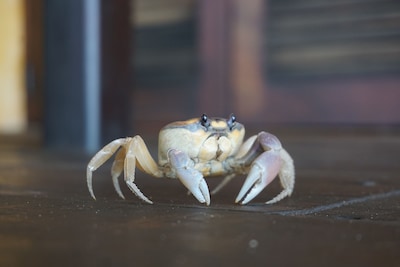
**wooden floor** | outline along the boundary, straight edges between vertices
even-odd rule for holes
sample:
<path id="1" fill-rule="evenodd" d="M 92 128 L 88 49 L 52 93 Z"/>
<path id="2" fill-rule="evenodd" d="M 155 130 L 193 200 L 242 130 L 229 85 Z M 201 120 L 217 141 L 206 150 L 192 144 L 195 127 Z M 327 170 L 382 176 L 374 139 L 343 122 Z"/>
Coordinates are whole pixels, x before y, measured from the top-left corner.
<path id="1" fill-rule="evenodd" d="M 95 173 L 94 185 L 97 201 L 91 199 L 86 187 L 85 168 L 90 156 L 78 153 L 43 150 L 35 141 L 24 137 L 0 137 L 0 266 L 283 266 L 400 266 L 400 135 L 389 131 L 377 132 L 314 133 L 306 132 L 295 133 L 282 131 L 281 140 L 295 160 L 297 175 L 295 190 L 293 196 L 274 205 L 262 205 L 280 191 L 280 183 L 274 182 L 247 206 L 235 205 L 234 200 L 245 177 L 239 177 L 218 194 L 212 197 L 210 207 L 199 204 L 192 196 L 188 196 L 183 186 L 175 180 L 155 179 L 141 173 L 137 173 L 137 183 L 144 193 L 154 201 L 155 205 L 148 205 L 141 202 L 122 184 L 126 200 L 119 199 L 112 186 L 108 164 Z M 156 146 L 154 138 L 145 138 L 154 153 Z M 208 179 L 210 188 L 216 185 L 220 178 Z"/>

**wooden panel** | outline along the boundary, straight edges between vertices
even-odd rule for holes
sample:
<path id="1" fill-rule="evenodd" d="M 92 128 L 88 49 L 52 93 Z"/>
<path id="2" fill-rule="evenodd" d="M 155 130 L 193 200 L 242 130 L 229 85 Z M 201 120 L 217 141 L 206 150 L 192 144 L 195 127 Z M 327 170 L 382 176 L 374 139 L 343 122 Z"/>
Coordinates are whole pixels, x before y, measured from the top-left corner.
<path id="1" fill-rule="evenodd" d="M 101 135 L 103 143 L 121 136 L 129 136 L 131 127 L 130 113 L 132 85 L 131 81 L 130 34 L 130 1 L 101 1 L 101 77 L 101 100 L 92 95 L 87 95 L 89 78 L 86 67 L 90 60 L 86 61 L 88 53 L 86 36 L 84 30 L 88 24 L 85 24 L 85 16 L 89 16 L 83 2 L 78 0 L 70 1 L 52 1 L 46 1 L 45 24 L 46 28 L 45 71 L 46 75 L 45 90 L 45 140 L 47 145 L 71 148 L 84 148 L 89 149 L 88 145 L 94 139 Z M 89 104 L 86 100 L 101 101 L 101 129 L 89 133 L 90 124 L 90 112 L 86 109 Z"/>
<path id="2" fill-rule="evenodd" d="M 148 90 L 152 91 L 164 88 L 179 88 L 191 86 L 196 78 L 196 65 L 197 61 L 196 48 L 196 34 L 195 1 L 191 0 L 171 0 L 167 1 L 153 0 L 138 0 L 134 2 L 133 32 L 135 36 L 134 41 L 134 46 L 135 54 L 134 59 L 135 73 L 136 77 L 135 82 L 139 90 Z"/>
<path id="3" fill-rule="evenodd" d="M 263 57 L 265 54 L 262 47 L 264 33 L 263 28 L 265 13 L 265 0 L 251 0 L 245 1 L 237 0 L 232 3 L 234 3 L 234 8 L 231 17 L 231 25 L 230 40 L 229 44 L 230 48 L 230 75 L 229 79 L 232 92 L 234 99 L 226 99 L 232 102 L 232 111 L 241 118 L 249 121 L 259 117 L 264 117 L 265 102 L 266 94 L 264 87 L 265 82 L 263 70 Z"/>
<path id="4" fill-rule="evenodd" d="M 43 0 L 34 0 L 36 1 L 25 0 L 26 26 L 26 51 L 27 55 L 26 68 L 26 81 L 28 101 L 27 100 L 28 119 L 30 122 L 41 123 L 43 119 L 43 67 L 43 49 L 44 51 L 43 42 Z"/>
<path id="5" fill-rule="evenodd" d="M 133 61 L 135 81 L 134 102 L 131 108 L 136 126 L 135 133 L 141 132 L 145 128 L 156 126 L 155 132 L 164 124 L 172 120 L 182 119 L 191 116 L 197 115 L 196 111 L 199 69 L 198 71 L 197 38 L 197 19 L 195 15 L 196 0 L 174 0 L 170 1 L 150 0 L 140 0 L 134 2 L 134 14 L 132 29 L 134 36 L 133 46 L 134 50 Z"/>
<path id="6" fill-rule="evenodd" d="M 206 113 L 221 116 L 225 116 L 232 112 L 232 106 L 233 96 L 230 92 L 230 48 L 230 15 L 232 2 L 228 0 L 205 0 L 199 2 L 199 30 L 200 64 L 200 89 L 198 99 L 199 113 Z"/>
<path id="7" fill-rule="evenodd" d="M 131 116 L 132 97 L 133 83 L 131 59 L 132 48 L 131 43 L 132 34 L 130 26 L 131 6 L 131 0 L 115 1 L 103 0 L 101 10 L 102 10 L 101 37 L 101 55 L 102 59 L 101 70 L 101 79 L 102 94 L 101 98 L 102 110 L 102 141 L 107 142 L 121 136 L 125 136 L 130 135 L 132 131 Z"/>
<path id="8" fill-rule="evenodd" d="M 400 71 L 400 33 L 397 28 L 400 15 L 395 12 L 398 2 L 391 1 L 377 2 L 371 1 L 350 1 L 337 3 L 310 0 L 294 1 L 268 1 L 266 16 L 252 5 L 262 8 L 262 2 L 250 1 L 245 9 L 238 2 L 231 7 L 232 20 L 230 49 L 234 49 L 229 71 L 233 81 L 232 86 L 235 97 L 235 109 L 239 109 L 242 120 L 269 123 L 314 123 L 395 124 L 400 122 L 399 89 L 400 79 L 398 75 Z M 261 23 L 266 23 L 267 28 L 258 31 L 260 35 L 264 36 L 263 40 L 257 39 L 257 26 Z M 258 56 L 264 58 L 264 65 L 260 65 L 251 51 L 258 51 Z M 267 43 L 263 49 L 259 49 L 259 44 Z M 256 73 L 261 71 L 263 75 L 264 81 Z M 251 95 L 255 100 L 247 100 Z M 243 35 L 247 38 L 234 38 Z M 253 71 L 249 74 L 244 74 L 249 70 Z M 258 91 L 262 86 L 263 92 Z"/>
<path id="9" fill-rule="evenodd" d="M 170 27 L 173 23 L 157 28 L 153 25 L 136 31 L 141 38 L 145 37 L 143 43 L 136 41 L 141 47 L 136 73 L 140 75 L 140 87 L 136 91 L 135 117 L 142 121 L 176 119 L 205 112 L 210 115 L 225 116 L 233 111 L 243 122 L 294 124 L 301 123 L 350 124 L 395 124 L 400 122 L 400 112 L 398 102 L 400 95 L 399 85 L 400 59 L 397 1 L 342 1 L 338 2 L 309 0 L 266 1 L 262 0 L 236 1 L 220 0 L 210 1 L 198 1 L 197 41 L 199 50 L 198 81 L 192 72 L 182 68 L 182 61 L 192 63 L 184 66 L 196 66 L 189 58 L 193 43 L 178 39 L 189 35 L 180 35 Z M 187 45 L 182 49 L 182 42 Z M 166 8 L 161 4 L 160 9 Z"/>
<path id="10" fill-rule="evenodd" d="M 364 74 L 370 74 L 374 75 L 391 73 L 400 74 L 400 15 L 398 11 L 400 7 L 400 1 L 341 1 L 337 2 L 308 0 L 290 1 L 282 1 L 270 0 L 268 7 L 268 18 L 266 24 L 265 44 L 269 54 L 267 64 L 267 72 L 270 82 L 275 82 L 308 78 L 313 79 L 317 78 L 350 76 Z"/>
<path id="11" fill-rule="evenodd" d="M 47 146 L 63 148 L 82 148 L 85 146 L 84 79 L 84 73 L 83 22 L 82 2 L 77 0 L 71 1 L 45 1 L 44 24 L 45 29 L 44 32 L 45 47 L 44 54 L 45 58 L 44 105 L 44 141 Z"/>
<path id="12" fill-rule="evenodd" d="M 26 96 L 25 85 L 25 70 L 24 66 L 26 58 L 25 47 L 25 27 L 24 4 L 23 0 L 14 1 L 0 1 L 0 15 L 1 19 L 0 30 L 0 34 L 1 38 L 0 43 L 0 132 L 13 133 L 25 130 L 27 120 L 26 117 L 25 100 Z"/>
<path id="13" fill-rule="evenodd" d="M 400 122 L 400 86 L 400 32 L 398 26 L 400 22 L 399 1 L 342 1 L 338 2 L 306 0 L 296 1 L 281 1 L 269 0 L 268 13 L 266 24 L 265 47 L 267 54 L 264 72 L 268 78 L 266 86 L 267 95 L 266 106 L 267 121 L 280 122 L 359 123 L 380 124 L 394 124 Z"/>

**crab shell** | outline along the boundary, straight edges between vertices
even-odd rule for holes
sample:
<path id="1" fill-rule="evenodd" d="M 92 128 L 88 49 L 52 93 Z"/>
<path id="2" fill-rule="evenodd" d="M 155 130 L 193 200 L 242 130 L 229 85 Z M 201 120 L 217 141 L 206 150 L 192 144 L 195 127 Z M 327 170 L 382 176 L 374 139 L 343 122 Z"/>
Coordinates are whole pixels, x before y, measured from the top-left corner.
<path id="1" fill-rule="evenodd" d="M 158 153 L 159 165 L 164 167 L 168 162 L 168 151 L 175 149 L 184 152 L 195 162 L 223 161 L 236 155 L 243 142 L 245 133 L 245 129 L 243 125 L 236 122 L 233 126 L 229 126 L 225 119 L 216 118 L 210 119 L 210 124 L 205 127 L 198 118 L 189 120 L 174 122 L 169 124 L 162 128 L 159 134 L 159 148 Z"/>

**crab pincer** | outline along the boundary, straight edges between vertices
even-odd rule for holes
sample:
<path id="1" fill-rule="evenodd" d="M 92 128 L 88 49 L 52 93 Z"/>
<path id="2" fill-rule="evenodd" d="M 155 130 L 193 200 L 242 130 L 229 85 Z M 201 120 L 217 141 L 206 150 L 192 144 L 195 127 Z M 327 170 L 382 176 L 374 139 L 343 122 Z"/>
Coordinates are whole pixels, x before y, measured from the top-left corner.
<path id="1" fill-rule="evenodd" d="M 208 186 L 203 176 L 199 171 L 194 168 L 194 164 L 187 154 L 181 151 L 174 149 L 170 149 L 168 152 L 168 157 L 172 170 L 175 171 L 178 178 L 182 183 L 193 195 L 200 203 L 206 203 L 208 206 L 210 203 L 210 195 L 209 191 Z"/>
<path id="2" fill-rule="evenodd" d="M 264 132 L 260 132 L 257 136 L 253 144 L 244 158 L 251 158 L 255 155 L 255 151 L 262 151 L 251 164 L 249 173 L 235 201 L 241 204 L 246 204 L 252 200 L 256 196 L 279 175 L 281 184 L 283 186 L 284 190 L 274 198 L 266 203 L 267 204 L 275 203 L 287 196 L 290 196 L 294 187 L 294 167 L 292 158 L 290 156 L 282 146 L 278 138 L 270 133 Z"/>
<path id="3" fill-rule="evenodd" d="M 248 175 L 235 201 L 237 203 L 246 204 L 259 194 L 269 183 L 273 181 L 278 174 L 281 168 L 281 160 L 278 151 L 266 151 L 257 158 L 252 164 Z"/>

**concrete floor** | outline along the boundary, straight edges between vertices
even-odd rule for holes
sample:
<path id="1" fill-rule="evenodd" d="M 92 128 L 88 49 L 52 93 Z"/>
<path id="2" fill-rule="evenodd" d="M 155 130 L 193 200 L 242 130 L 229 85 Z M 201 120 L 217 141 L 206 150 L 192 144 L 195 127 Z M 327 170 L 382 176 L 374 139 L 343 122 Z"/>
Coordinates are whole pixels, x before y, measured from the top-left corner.
<path id="1" fill-rule="evenodd" d="M 276 204 L 267 206 L 262 204 L 280 192 L 280 183 L 274 182 L 247 206 L 235 205 L 234 200 L 245 177 L 239 177 L 218 194 L 212 197 L 210 207 L 199 204 L 192 196 L 188 196 L 184 187 L 176 180 L 154 179 L 138 171 L 137 183 L 144 193 L 154 201 L 154 205 L 144 204 L 131 194 L 125 185 L 121 184 L 127 200 L 119 199 L 112 187 L 108 164 L 94 173 L 94 189 L 98 201 L 91 200 L 86 186 L 85 169 L 90 156 L 79 153 L 69 153 L 41 149 L 35 141 L 20 138 L 0 137 L 0 266 L 400 266 L 400 134 L 385 133 L 307 134 L 289 134 L 280 136 L 283 143 L 295 160 L 297 175 L 295 191 L 292 197 Z M 208 179 L 210 188 L 216 185 L 220 178 Z M 155 151 L 155 138 L 150 138 L 150 147 Z"/>

